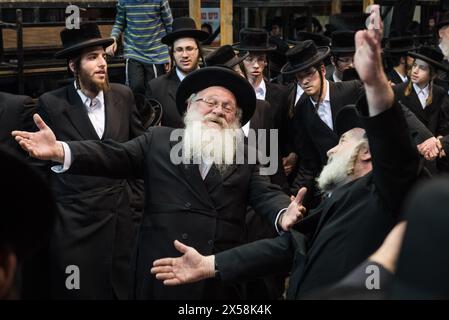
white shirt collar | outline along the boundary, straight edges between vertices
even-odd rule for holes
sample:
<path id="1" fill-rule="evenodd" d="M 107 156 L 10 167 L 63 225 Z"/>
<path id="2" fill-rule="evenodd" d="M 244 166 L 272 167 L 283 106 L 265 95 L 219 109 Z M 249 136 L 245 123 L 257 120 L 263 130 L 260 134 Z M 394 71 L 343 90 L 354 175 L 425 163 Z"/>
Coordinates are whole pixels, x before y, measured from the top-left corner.
<path id="1" fill-rule="evenodd" d="M 422 94 L 426 96 L 427 98 L 429 94 L 429 84 L 428 84 L 422 89 L 417 85 L 414 83 L 413 82 L 413 86 L 417 95 L 420 94 Z"/>
<path id="2" fill-rule="evenodd" d="M 257 88 L 255 88 L 255 91 L 257 99 L 264 100 L 265 100 L 266 92 L 266 85 L 264 79 L 262 79 L 262 80 Z"/>
<path id="3" fill-rule="evenodd" d="M 185 80 L 184 79 L 187 75 L 182 72 L 176 67 L 176 69 L 175 67 L 176 73 L 177 75 L 180 80 L 181 81 Z"/>
<path id="4" fill-rule="evenodd" d="M 407 82 L 408 82 L 408 77 L 406 76 L 408 75 L 402 76 L 398 71 L 394 70 L 398 75 L 404 83 Z"/>
<path id="5" fill-rule="evenodd" d="M 92 99 L 87 96 L 79 89 L 77 89 L 76 82 L 74 82 L 74 85 L 77 92 L 81 99 L 81 100 L 86 107 L 88 107 L 91 105 L 91 101 Z M 95 98 L 99 100 L 102 106 L 104 106 L 104 95 L 103 91 L 100 91 Z"/>
<path id="6" fill-rule="evenodd" d="M 332 75 L 334 82 L 342 82 L 342 78 L 341 80 L 337 75 L 335 70 Z"/>

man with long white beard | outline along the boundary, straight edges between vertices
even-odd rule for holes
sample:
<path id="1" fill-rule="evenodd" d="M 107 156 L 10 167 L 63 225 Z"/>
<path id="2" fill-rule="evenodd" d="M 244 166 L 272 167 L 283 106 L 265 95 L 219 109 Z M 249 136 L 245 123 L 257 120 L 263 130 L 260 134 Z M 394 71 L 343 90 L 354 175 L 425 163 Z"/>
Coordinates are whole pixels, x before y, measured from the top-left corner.
<path id="1" fill-rule="evenodd" d="M 235 149 L 235 156 L 224 154 L 228 158 L 236 160 L 231 163 L 218 161 L 224 151 L 213 148 L 213 152 L 207 152 L 210 142 L 204 132 L 197 136 L 196 127 L 207 130 L 217 129 L 218 138 L 227 135 L 228 130 L 247 122 L 254 112 L 256 100 L 254 91 L 248 81 L 233 71 L 222 67 L 207 67 L 189 74 L 179 86 L 176 97 L 177 107 L 181 116 L 187 111 L 187 130 L 184 142 L 179 143 L 175 136 L 182 130 L 165 127 L 153 127 L 147 133 L 126 143 L 103 141 L 62 142 L 57 140 L 51 131 L 39 117 L 35 115 L 35 121 L 41 131 L 35 133 L 16 131 L 12 133 L 22 147 L 33 157 L 55 161 L 62 164 L 68 173 L 74 173 L 118 178 L 133 177 L 143 177 L 145 181 L 145 209 L 136 254 L 133 296 L 138 299 L 232 299 L 245 298 L 243 284 L 225 285 L 213 279 L 184 287 L 166 288 L 148 271 L 155 259 L 176 253 L 171 244 L 175 239 L 181 239 L 204 254 L 210 254 L 234 247 L 245 242 L 245 218 L 247 205 L 251 205 L 255 211 L 271 221 L 273 227 L 287 231 L 301 218 L 305 209 L 301 203 L 306 189 L 301 189 L 293 202 L 277 186 L 270 183 L 268 177 L 261 175 L 260 167 L 247 161 L 243 163 L 238 161 L 238 147 L 234 149 L 233 132 L 229 132 L 231 142 L 225 142 L 225 150 Z M 221 164 L 226 165 L 218 170 Z"/>
<path id="2" fill-rule="evenodd" d="M 261 240 L 213 255 L 203 256 L 193 248 L 176 240 L 173 246 L 184 255 L 176 258 L 164 258 L 154 262 L 152 273 L 167 286 L 174 286 L 218 276 L 224 282 L 246 279 L 289 270 L 291 274 L 287 298 L 292 299 L 301 298 L 320 288 L 333 284 L 350 272 L 374 252 L 397 222 L 404 197 L 415 181 L 418 170 L 418 154 L 407 132 L 407 124 L 399 104 L 394 102 L 394 95 L 383 69 L 381 55 L 381 30 L 374 29 L 377 12 L 372 11 L 369 30 L 356 32 L 355 67 L 365 87 L 367 97 L 359 100 L 357 107 L 344 107 L 337 115 L 336 126 L 340 139 L 338 145 L 328 151 L 329 160 L 318 179 L 319 184 L 327 193 L 326 199 L 293 229 L 274 239 Z"/>

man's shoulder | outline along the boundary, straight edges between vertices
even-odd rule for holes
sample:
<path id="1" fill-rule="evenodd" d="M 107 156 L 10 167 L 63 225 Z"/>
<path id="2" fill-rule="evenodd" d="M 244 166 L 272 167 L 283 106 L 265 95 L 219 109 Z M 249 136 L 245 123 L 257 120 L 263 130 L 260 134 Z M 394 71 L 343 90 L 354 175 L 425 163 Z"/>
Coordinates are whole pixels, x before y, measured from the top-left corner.
<path id="1" fill-rule="evenodd" d="M 0 92 L 0 104 L 4 107 L 9 107 L 14 108 L 18 105 L 28 104 L 32 103 L 32 99 L 28 96 L 22 95 L 18 95 L 4 92 Z"/>
<path id="2" fill-rule="evenodd" d="M 172 72 L 167 74 L 165 74 L 163 75 L 153 79 L 150 81 L 150 85 L 156 87 L 156 86 L 159 87 L 166 86 L 167 84 L 167 82 L 177 82 L 178 80 L 178 79 L 175 73 L 175 71 Z"/>

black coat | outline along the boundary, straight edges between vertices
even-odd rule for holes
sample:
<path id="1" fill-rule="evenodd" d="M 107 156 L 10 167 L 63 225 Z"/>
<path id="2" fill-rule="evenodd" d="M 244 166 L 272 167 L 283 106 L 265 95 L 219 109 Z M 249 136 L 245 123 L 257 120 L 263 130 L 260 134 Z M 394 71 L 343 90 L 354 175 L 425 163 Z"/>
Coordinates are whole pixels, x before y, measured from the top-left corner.
<path id="1" fill-rule="evenodd" d="M 52 185 L 60 212 L 57 221 L 52 243 L 52 258 L 54 294 L 55 298 L 74 299 L 127 299 L 129 290 L 129 265 L 136 238 L 136 228 L 130 208 L 129 189 L 127 180 L 67 174 L 53 174 L 51 176 Z M 39 100 L 39 112 L 45 121 L 53 131 L 57 139 L 62 141 L 83 140 L 100 140 L 88 116 L 86 109 L 73 85 L 68 86 L 43 94 Z M 102 140 L 110 139 L 123 142 L 140 135 L 144 132 L 134 102 L 132 92 L 128 87 L 118 84 L 110 84 L 111 88 L 104 93 L 105 111 L 105 129 Z M 66 273 L 64 268 L 73 264 L 80 268 L 80 290 L 67 290 L 65 286 Z"/>
<path id="2" fill-rule="evenodd" d="M 32 116 L 35 112 L 35 104 L 30 97 L 10 94 L 8 93 L 0 92 L 0 144 L 2 147 L 6 147 L 13 151 L 18 155 L 24 158 L 28 155 L 21 149 L 19 144 L 14 139 L 11 135 L 12 130 L 25 130 L 29 128 L 33 122 Z"/>
<path id="3" fill-rule="evenodd" d="M 433 84 L 433 96 L 432 103 L 423 109 L 419 99 L 414 89 L 412 88 L 410 95 L 406 96 L 404 92 L 409 83 L 404 83 L 393 87 L 395 98 L 399 101 L 415 114 L 418 119 L 431 131 L 434 136 L 445 135 L 449 134 L 449 118 L 447 113 L 449 110 L 449 98 L 447 92 L 439 86 Z"/>
<path id="4" fill-rule="evenodd" d="M 161 123 L 160 125 L 175 128 L 184 128 L 184 123 L 182 117 L 178 111 L 176 104 L 176 92 L 178 87 L 181 82 L 176 73 L 175 69 L 167 74 L 151 80 L 150 85 L 152 94 L 152 98 L 156 99 L 162 106 L 163 113 Z"/>
<path id="5" fill-rule="evenodd" d="M 277 185 L 270 184 L 268 178 L 260 175 L 257 165 L 245 164 L 232 166 L 222 177 L 213 166 L 203 182 L 198 166 L 193 164 L 175 164 L 170 155 L 172 148 L 179 148 L 177 142 L 170 142 L 170 135 L 174 129 L 163 127 L 153 127 L 148 133 L 124 144 L 109 141 L 69 142 L 73 161 L 70 172 L 108 176 L 119 178 L 132 176 L 145 178 L 145 212 L 140 232 L 134 279 L 136 284 L 134 295 L 136 299 L 190 299 L 237 298 L 241 293 L 238 286 L 223 286 L 212 280 L 176 287 L 166 287 L 151 274 L 149 270 L 154 260 L 163 257 L 180 255 L 173 246 L 173 241 L 177 239 L 190 246 L 194 246 L 201 254 L 208 255 L 234 247 L 245 242 L 245 217 L 247 204 L 274 223 L 278 212 L 289 205 L 290 201 Z"/>
<path id="6" fill-rule="evenodd" d="M 386 73 L 388 80 L 395 84 L 395 85 L 402 84 L 404 83 L 402 79 L 397 72 L 393 69 L 390 70 L 390 71 Z"/>
<path id="7" fill-rule="evenodd" d="M 404 198 L 415 181 L 418 168 L 418 154 L 407 131 L 407 126 L 399 104 L 375 117 L 363 119 L 366 128 L 372 156 L 373 170 L 364 176 L 338 188 L 302 221 L 297 225 L 297 229 L 278 238 L 256 242 L 215 255 L 215 260 L 223 280 L 228 281 L 258 276 L 271 272 L 292 270 L 287 298 L 297 299 L 319 288 L 330 285 L 341 279 L 371 255 L 382 243 L 385 237 L 398 220 Z M 362 115 L 366 115 L 367 111 L 362 111 Z"/>

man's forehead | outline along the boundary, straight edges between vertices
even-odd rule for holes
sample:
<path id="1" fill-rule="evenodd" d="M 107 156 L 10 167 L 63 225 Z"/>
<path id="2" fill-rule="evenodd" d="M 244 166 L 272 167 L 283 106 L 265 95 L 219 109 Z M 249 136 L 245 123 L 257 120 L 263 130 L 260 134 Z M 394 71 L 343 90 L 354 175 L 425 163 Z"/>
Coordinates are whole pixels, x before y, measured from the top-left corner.
<path id="1" fill-rule="evenodd" d="M 194 38 L 186 37 L 184 38 L 180 38 L 176 39 L 173 43 L 173 47 L 176 47 L 190 45 L 196 45 L 195 39 Z"/>
<path id="2" fill-rule="evenodd" d="M 224 87 L 220 86 L 210 86 L 198 92 L 199 95 L 199 93 L 206 94 L 211 94 L 216 93 L 220 95 L 226 95 L 229 97 L 227 98 L 232 98 L 235 102 L 235 97 L 233 93 L 231 91 Z"/>

